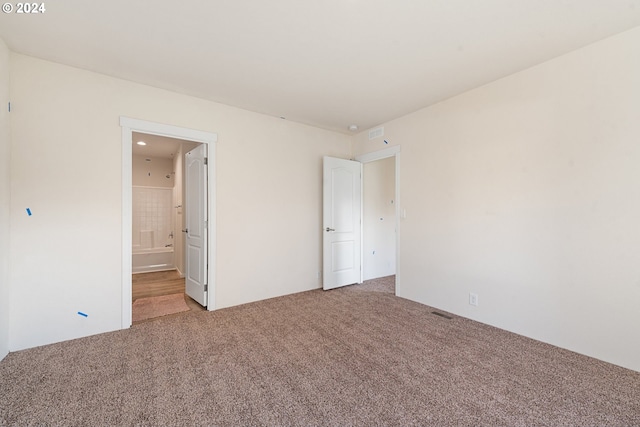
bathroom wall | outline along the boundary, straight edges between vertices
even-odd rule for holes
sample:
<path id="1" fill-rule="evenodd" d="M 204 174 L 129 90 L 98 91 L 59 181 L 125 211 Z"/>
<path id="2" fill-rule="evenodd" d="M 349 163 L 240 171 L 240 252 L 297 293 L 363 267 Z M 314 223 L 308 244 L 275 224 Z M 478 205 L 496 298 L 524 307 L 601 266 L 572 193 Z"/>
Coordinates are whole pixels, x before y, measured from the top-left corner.
<path id="1" fill-rule="evenodd" d="M 132 244 L 134 250 L 156 248 L 175 243 L 170 234 L 175 236 L 173 190 L 175 179 L 173 159 L 139 155 L 132 155 L 132 180 L 133 184 L 132 201 L 133 216 L 132 221 Z"/>
<path id="2" fill-rule="evenodd" d="M 142 186 L 172 188 L 174 185 L 173 160 L 169 158 L 163 158 L 139 155 L 132 155 L 132 181 L 134 186 Z"/>
<path id="3" fill-rule="evenodd" d="M 173 188 L 162 188 L 140 187 L 134 186 L 132 194 L 132 245 L 134 250 L 140 250 L 156 248 L 174 244 L 173 234 L 175 236 L 173 217 Z"/>

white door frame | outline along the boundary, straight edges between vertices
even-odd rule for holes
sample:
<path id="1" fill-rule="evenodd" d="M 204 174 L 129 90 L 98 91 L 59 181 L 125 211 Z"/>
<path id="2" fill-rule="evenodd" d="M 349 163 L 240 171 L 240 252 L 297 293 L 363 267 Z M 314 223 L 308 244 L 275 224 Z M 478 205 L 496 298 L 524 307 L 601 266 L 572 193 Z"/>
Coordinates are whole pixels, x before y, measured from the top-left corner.
<path id="1" fill-rule="evenodd" d="M 393 146 L 377 151 L 356 156 L 355 159 L 363 164 L 391 157 L 395 157 L 395 205 L 396 249 L 396 267 L 395 290 L 395 295 L 400 295 L 401 284 L 400 265 L 400 220 L 401 216 L 400 201 L 400 158 L 401 150 L 399 145 Z M 364 267 L 364 254 L 361 250 L 361 263 L 363 269 Z M 364 233 L 361 233 L 361 239 L 364 240 Z M 364 248 L 362 241 L 360 246 Z"/>
<path id="2" fill-rule="evenodd" d="M 215 308 L 215 251 L 216 247 L 215 186 L 215 161 L 217 134 L 121 116 L 120 123 L 122 130 L 122 321 L 121 328 L 126 329 L 132 325 L 132 132 L 138 132 L 180 139 L 208 144 L 208 210 L 209 214 L 208 233 L 209 246 L 208 257 L 208 277 L 209 291 L 207 297 L 207 309 L 211 311 Z"/>

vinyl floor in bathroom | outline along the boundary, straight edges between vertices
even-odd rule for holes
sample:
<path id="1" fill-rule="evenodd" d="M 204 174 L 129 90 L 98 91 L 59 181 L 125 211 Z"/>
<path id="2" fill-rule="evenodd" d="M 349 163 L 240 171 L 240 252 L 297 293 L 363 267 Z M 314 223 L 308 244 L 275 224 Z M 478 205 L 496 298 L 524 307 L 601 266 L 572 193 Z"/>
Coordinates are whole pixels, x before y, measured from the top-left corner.
<path id="1" fill-rule="evenodd" d="M 176 270 L 147 273 L 141 273 L 132 275 L 132 302 L 140 298 L 152 297 L 180 293 L 184 293 L 185 289 L 185 280 L 179 276 Z M 185 301 L 187 305 L 192 311 L 205 310 L 205 308 L 201 306 L 191 298 L 185 295 Z"/>

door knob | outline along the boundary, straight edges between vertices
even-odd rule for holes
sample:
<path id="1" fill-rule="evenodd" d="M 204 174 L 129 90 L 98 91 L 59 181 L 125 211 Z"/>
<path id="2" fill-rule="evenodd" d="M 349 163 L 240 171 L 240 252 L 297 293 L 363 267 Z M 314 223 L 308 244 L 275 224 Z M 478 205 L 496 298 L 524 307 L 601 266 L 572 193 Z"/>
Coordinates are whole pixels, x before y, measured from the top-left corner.
<path id="1" fill-rule="evenodd" d="M 327 227 L 326 228 L 325 230 L 326 232 L 335 231 L 335 229 Z"/>
<path id="2" fill-rule="evenodd" d="M 188 229 L 183 229 L 182 232 L 187 233 L 188 233 Z"/>

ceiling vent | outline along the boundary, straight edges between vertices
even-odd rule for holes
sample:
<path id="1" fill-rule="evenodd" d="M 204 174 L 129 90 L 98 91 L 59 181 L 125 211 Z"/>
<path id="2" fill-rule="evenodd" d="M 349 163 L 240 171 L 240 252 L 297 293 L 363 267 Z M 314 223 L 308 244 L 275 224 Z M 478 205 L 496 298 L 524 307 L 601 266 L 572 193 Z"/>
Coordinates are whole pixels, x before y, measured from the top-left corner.
<path id="1" fill-rule="evenodd" d="M 384 127 L 378 127 L 380 128 L 376 128 L 369 131 L 369 140 L 374 140 L 372 139 L 383 137 L 384 133 Z"/>

